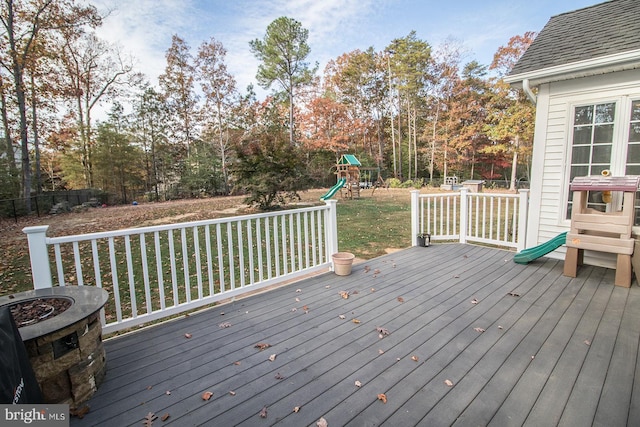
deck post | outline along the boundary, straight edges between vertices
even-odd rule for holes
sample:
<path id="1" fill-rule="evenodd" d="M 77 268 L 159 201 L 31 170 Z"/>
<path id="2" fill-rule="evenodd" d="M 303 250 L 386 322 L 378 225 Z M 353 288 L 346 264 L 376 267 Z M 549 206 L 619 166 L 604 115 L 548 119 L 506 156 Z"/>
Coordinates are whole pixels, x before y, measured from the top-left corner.
<path id="1" fill-rule="evenodd" d="M 48 224 L 44 226 L 40 226 L 26 227 L 22 230 L 27 236 L 28 241 L 29 253 L 34 289 L 52 288 L 52 280 L 48 253 L 46 239 L 46 233 L 49 227 Z"/>
<path id="2" fill-rule="evenodd" d="M 519 252 L 525 249 L 526 243 L 526 236 L 528 215 L 529 193 L 529 189 L 519 189 L 519 208 L 517 238 L 517 251 Z"/>
<path id="3" fill-rule="evenodd" d="M 420 219 L 419 202 L 419 198 L 420 190 L 411 190 L 411 234 L 412 232 L 411 241 L 411 246 L 417 246 L 417 237 L 420 232 L 419 229 Z"/>
<path id="4" fill-rule="evenodd" d="M 468 189 L 463 186 L 460 190 L 460 211 L 459 215 L 460 219 L 459 232 L 459 243 L 466 243 L 467 232 L 468 222 Z"/>
<path id="5" fill-rule="evenodd" d="M 326 222 L 327 238 L 327 255 L 331 261 L 331 255 L 336 253 L 339 251 L 338 244 L 337 219 L 337 200 L 333 199 L 328 199 L 330 200 L 325 200 L 325 204 L 330 208 L 327 212 Z"/>

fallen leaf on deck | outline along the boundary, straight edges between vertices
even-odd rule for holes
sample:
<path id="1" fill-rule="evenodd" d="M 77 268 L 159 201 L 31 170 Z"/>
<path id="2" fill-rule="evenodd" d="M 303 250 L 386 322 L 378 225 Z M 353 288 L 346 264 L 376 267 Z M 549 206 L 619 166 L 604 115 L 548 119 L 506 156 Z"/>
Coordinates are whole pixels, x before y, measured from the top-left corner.
<path id="1" fill-rule="evenodd" d="M 447 378 L 444 382 L 448 387 L 452 387 L 454 385 L 453 382 L 448 379 Z"/>
<path id="2" fill-rule="evenodd" d="M 296 291 L 296 293 L 300 293 L 303 291 L 300 289 L 296 289 L 295 293 Z"/>
<path id="3" fill-rule="evenodd" d="M 330 289 L 332 287 L 330 285 L 326 285 L 325 287 L 326 289 Z"/>
<path id="4" fill-rule="evenodd" d="M 365 265 L 364 268 L 365 273 L 368 273 L 370 271 L 370 267 L 367 265 Z"/>
<path id="5" fill-rule="evenodd" d="M 169 413 L 165 413 L 161 418 L 162 421 L 165 421 L 170 418 L 170 414 Z"/>
<path id="6" fill-rule="evenodd" d="M 154 413 L 150 412 L 145 416 L 145 417 L 143 420 L 143 425 L 146 427 L 151 427 L 153 422 L 153 421 L 157 419 L 157 417 Z"/>
<path id="7" fill-rule="evenodd" d="M 472 304 L 478 304 L 479 301 L 475 298 L 474 297 L 471 301 Z"/>
<path id="8" fill-rule="evenodd" d="M 296 302 L 300 302 L 300 299 L 296 297 L 295 300 Z"/>
<path id="9" fill-rule="evenodd" d="M 273 360 L 274 362 L 277 356 L 276 354 L 271 354 L 273 355 L 270 355 L 268 359 L 273 362 Z"/>
<path id="10" fill-rule="evenodd" d="M 261 351 L 265 349 L 270 347 L 270 344 L 266 343 L 259 343 L 255 345 L 254 348 L 258 348 Z"/>
<path id="11" fill-rule="evenodd" d="M 355 290 L 350 293 L 353 295 L 355 295 L 359 293 L 359 291 L 357 290 Z"/>
<path id="12" fill-rule="evenodd" d="M 349 297 L 349 292 L 347 291 L 340 291 L 340 293 L 339 293 L 343 299 L 348 299 Z"/>
<path id="13" fill-rule="evenodd" d="M 236 394 L 236 392 L 234 391 L 229 391 L 229 393 L 231 396 L 235 396 Z"/>
<path id="14" fill-rule="evenodd" d="M 362 323 L 360 321 L 360 320 L 354 318 L 353 320 L 352 318 L 352 322 L 356 324 Z"/>
<path id="15" fill-rule="evenodd" d="M 241 362 L 239 361 L 234 362 L 234 365 L 238 365 L 237 366 L 241 365 Z"/>
<path id="16" fill-rule="evenodd" d="M 398 297 L 397 300 L 398 302 L 403 303 L 405 302 L 403 298 L 404 297 Z"/>
<path id="17" fill-rule="evenodd" d="M 297 307 L 296 309 L 295 307 L 291 309 L 292 312 L 296 312 L 297 311 Z"/>
<path id="18" fill-rule="evenodd" d="M 347 317 L 344 315 L 339 315 L 340 320 L 341 319 L 345 319 Z"/>
<path id="19" fill-rule="evenodd" d="M 185 338 L 190 339 L 192 336 L 193 335 L 189 333 L 185 333 Z"/>
<path id="20" fill-rule="evenodd" d="M 387 402 L 387 398 L 385 394 L 382 393 L 377 395 L 377 399 L 382 401 L 385 405 Z"/>
<path id="21" fill-rule="evenodd" d="M 298 413 L 300 411 L 300 407 L 299 406 L 295 406 L 297 407 L 294 407 L 293 411 L 294 413 Z"/>
<path id="22" fill-rule="evenodd" d="M 377 332 L 379 333 L 379 337 L 382 338 L 385 336 L 389 335 L 390 333 L 388 329 L 381 327 L 376 327 Z"/>
<path id="23" fill-rule="evenodd" d="M 459 278 L 459 274 L 458 276 L 457 274 L 452 277 L 454 278 Z"/>
<path id="24" fill-rule="evenodd" d="M 371 292 L 375 292 L 375 288 L 371 288 Z"/>
<path id="25" fill-rule="evenodd" d="M 384 354 L 384 350 L 380 349 L 379 348 L 378 352 L 380 355 Z"/>
<path id="26" fill-rule="evenodd" d="M 380 271 L 379 269 L 375 269 L 373 273 L 377 275 L 378 273 L 379 275 Z"/>
<path id="27" fill-rule="evenodd" d="M 301 308 L 306 312 L 308 312 L 309 309 L 307 305 L 305 305 Z"/>
<path id="28" fill-rule="evenodd" d="M 395 261 L 392 265 L 392 268 L 396 268 L 396 266 Z"/>
<path id="29" fill-rule="evenodd" d="M 267 407 L 265 407 L 267 406 L 263 407 L 259 414 L 261 418 L 266 418 L 267 416 Z"/>
<path id="30" fill-rule="evenodd" d="M 503 328 L 503 327 L 499 325 L 498 328 L 498 329 L 502 330 Z"/>
<path id="31" fill-rule="evenodd" d="M 167 395 L 170 395 L 171 393 L 172 392 L 168 390 L 164 393 Z"/>
<path id="32" fill-rule="evenodd" d="M 213 395 L 213 393 L 209 391 L 207 391 L 203 393 L 201 397 L 202 397 L 202 399 L 206 401 L 210 400 L 210 399 Z"/>
<path id="33" fill-rule="evenodd" d="M 355 386 L 357 387 L 361 387 L 362 386 L 361 382 L 356 380 L 355 382 Z"/>
<path id="34" fill-rule="evenodd" d="M 316 424 L 317 427 L 328 427 L 328 423 L 324 418 L 320 418 Z"/>
<path id="35" fill-rule="evenodd" d="M 275 379 L 280 380 L 284 379 L 284 378 L 279 372 L 275 375 Z"/>
<path id="36" fill-rule="evenodd" d="M 475 331 L 480 333 L 485 332 L 485 329 L 479 327 L 475 327 L 474 329 Z"/>
<path id="37" fill-rule="evenodd" d="M 153 386 L 149 385 L 149 387 L 148 385 L 146 389 L 148 390 L 151 390 Z"/>
<path id="38" fill-rule="evenodd" d="M 90 407 L 87 405 L 82 406 L 82 407 L 74 409 L 70 409 L 70 415 L 82 419 L 86 414 L 90 412 Z"/>
<path id="39" fill-rule="evenodd" d="M 416 356 L 414 354 L 411 358 L 411 360 L 412 360 L 416 362 L 420 361 L 418 360 L 420 359 Z"/>
<path id="40" fill-rule="evenodd" d="M 229 322 L 224 322 L 220 324 L 219 323 L 219 328 L 227 328 L 232 326 L 233 325 Z"/>
<path id="41" fill-rule="evenodd" d="M 590 346 L 591 343 L 590 340 L 585 340 L 584 343 L 585 345 Z"/>
<path id="42" fill-rule="evenodd" d="M 507 295 L 515 297 L 520 297 L 520 294 L 513 292 L 509 292 Z"/>

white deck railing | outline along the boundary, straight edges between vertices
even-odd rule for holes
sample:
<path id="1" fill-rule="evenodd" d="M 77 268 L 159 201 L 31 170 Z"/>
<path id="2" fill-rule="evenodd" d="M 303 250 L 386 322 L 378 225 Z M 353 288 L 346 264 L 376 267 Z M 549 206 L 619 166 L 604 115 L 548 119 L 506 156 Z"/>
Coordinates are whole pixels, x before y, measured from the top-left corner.
<path id="1" fill-rule="evenodd" d="M 465 188 L 461 188 L 460 192 L 450 193 L 422 194 L 417 191 L 412 191 L 412 245 L 417 246 L 417 234 L 430 234 L 432 241 L 454 240 L 462 243 L 475 242 L 515 248 L 519 251 L 524 249 L 526 232 L 528 204 L 528 190 L 519 190 L 518 194 L 480 193 L 471 193 Z"/>
<path id="2" fill-rule="evenodd" d="M 113 332 L 183 312 L 306 274 L 331 267 L 331 254 L 337 252 L 336 200 L 328 200 L 324 206 L 253 215 L 61 237 L 46 237 L 48 226 L 28 227 L 22 230 L 27 234 L 35 289 L 69 285 L 91 285 L 105 288 L 110 294 L 109 300 L 101 314 L 104 334 Z"/>

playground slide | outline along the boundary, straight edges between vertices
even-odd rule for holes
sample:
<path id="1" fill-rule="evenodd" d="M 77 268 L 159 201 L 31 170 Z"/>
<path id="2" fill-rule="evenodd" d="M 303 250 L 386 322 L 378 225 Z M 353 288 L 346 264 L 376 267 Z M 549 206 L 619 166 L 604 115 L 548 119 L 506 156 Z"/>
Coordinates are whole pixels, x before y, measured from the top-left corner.
<path id="1" fill-rule="evenodd" d="M 523 250 L 515 255 L 513 261 L 519 264 L 526 264 L 551 252 L 561 246 L 565 244 L 567 232 L 564 232 L 550 240 L 537 246 Z"/>
<path id="2" fill-rule="evenodd" d="M 346 182 L 346 178 L 342 178 L 338 180 L 338 182 L 332 187 L 331 187 L 327 193 L 320 197 L 321 200 L 325 200 L 329 199 L 334 196 L 336 192 L 343 187 Z"/>

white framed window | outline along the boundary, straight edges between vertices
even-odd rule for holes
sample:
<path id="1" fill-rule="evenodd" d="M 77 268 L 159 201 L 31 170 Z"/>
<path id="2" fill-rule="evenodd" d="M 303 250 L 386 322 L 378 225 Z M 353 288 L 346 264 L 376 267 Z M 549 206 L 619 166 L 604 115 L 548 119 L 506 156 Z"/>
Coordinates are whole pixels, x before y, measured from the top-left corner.
<path id="1" fill-rule="evenodd" d="M 568 185 L 576 176 L 600 175 L 604 169 L 609 169 L 614 176 L 629 175 L 640 175 L 640 95 L 624 96 L 617 99 L 575 104 L 572 109 L 570 138 L 568 158 Z M 605 212 L 607 205 L 603 202 L 601 192 L 590 192 L 588 198 L 588 207 Z M 565 219 L 571 219 L 572 192 L 568 190 L 567 207 L 565 211 Z M 635 225 L 640 225 L 640 195 L 636 194 L 635 206 L 636 216 Z M 619 210 L 622 198 L 614 198 L 613 204 Z"/>

